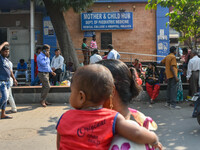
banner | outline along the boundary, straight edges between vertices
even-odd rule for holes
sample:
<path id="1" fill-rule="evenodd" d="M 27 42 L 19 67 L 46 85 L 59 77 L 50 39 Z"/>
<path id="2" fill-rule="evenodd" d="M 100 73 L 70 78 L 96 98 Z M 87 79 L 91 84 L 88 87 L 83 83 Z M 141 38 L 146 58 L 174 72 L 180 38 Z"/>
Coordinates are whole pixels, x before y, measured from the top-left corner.
<path id="1" fill-rule="evenodd" d="M 89 31 L 90 30 L 123 30 L 127 29 L 128 30 L 133 29 L 133 12 L 102 12 L 100 13 L 82 13 L 81 16 L 81 30 Z"/>
<path id="2" fill-rule="evenodd" d="M 166 17 L 166 13 L 169 13 L 169 8 L 165 8 L 160 6 L 159 4 L 157 7 L 156 16 L 156 20 L 157 24 L 156 22 L 157 30 L 157 55 L 167 56 L 169 53 L 170 44 L 169 39 L 169 26 L 166 26 L 166 23 L 169 22 L 169 17 Z M 157 61 L 160 61 L 164 58 L 158 57 L 157 56 Z"/>

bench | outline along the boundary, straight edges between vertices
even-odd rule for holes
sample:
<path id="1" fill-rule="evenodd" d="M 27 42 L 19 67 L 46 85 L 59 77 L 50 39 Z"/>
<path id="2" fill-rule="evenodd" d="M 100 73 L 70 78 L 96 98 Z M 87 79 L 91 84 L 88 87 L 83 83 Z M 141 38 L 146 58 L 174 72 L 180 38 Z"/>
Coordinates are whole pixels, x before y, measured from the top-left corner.
<path id="1" fill-rule="evenodd" d="M 17 103 L 24 103 L 22 104 L 29 103 L 27 104 L 34 103 L 39 103 L 41 99 L 40 100 L 41 90 L 42 86 L 13 86 L 12 89 L 13 95 L 16 102 Z M 69 99 L 70 93 L 71 91 L 69 86 L 51 86 L 48 96 L 48 101 L 54 103 L 67 103 Z M 160 91 L 159 95 L 157 99 L 162 100 L 164 100 L 166 95 L 167 85 L 168 84 L 161 84 L 160 87 Z M 144 101 L 148 101 L 149 97 L 146 91 L 145 85 L 141 86 L 143 87 L 144 91 L 141 92 L 140 96 L 137 97 L 137 99 Z M 184 98 L 186 97 L 188 93 L 189 85 L 188 83 L 183 83 L 184 97 Z"/>
<path id="2" fill-rule="evenodd" d="M 40 96 L 41 96 L 41 92 L 42 86 L 15 86 L 13 87 L 12 88 L 13 96 L 15 100 L 16 103 L 30 104 L 33 103 L 39 103 L 41 99 Z M 69 99 L 70 93 L 71 91 L 69 86 L 51 86 L 50 89 L 47 100 L 52 103 L 67 103 Z"/>

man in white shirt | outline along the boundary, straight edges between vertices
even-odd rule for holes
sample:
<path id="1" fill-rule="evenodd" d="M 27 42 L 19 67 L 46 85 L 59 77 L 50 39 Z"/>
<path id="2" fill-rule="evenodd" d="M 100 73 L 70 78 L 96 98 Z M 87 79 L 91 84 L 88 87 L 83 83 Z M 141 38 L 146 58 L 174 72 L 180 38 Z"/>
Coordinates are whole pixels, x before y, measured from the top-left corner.
<path id="1" fill-rule="evenodd" d="M 56 76 L 51 76 L 53 85 L 56 85 L 56 82 L 58 82 L 61 80 L 59 79 L 61 72 L 62 74 L 63 63 L 64 65 L 64 59 L 60 54 L 60 52 L 61 54 L 60 49 L 56 49 L 55 51 L 55 55 L 52 59 L 51 65 L 51 69 L 56 73 Z"/>
<path id="2" fill-rule="evenodd" d="M 98 50 L 96 49 L 94 49 L 92 53 L 94 54 L 90 57 L 90 64 L 93 64 L 103 59 L 102 58 L 98 53 Z"/>
<path id="3" fill-rule="evenodd" d="M 191 93 L 191 97 L 192 96 L 197 92 L 198 92 L 199 86 L 199 78 L 200 62 L 200 58 L 196 55 L 198 55 L 197 51 L 191 51 L 190 57 L 192 58 L 189 60 L 187 72 L 187 76 L 186 76 L 188 81 L 189 81 Z"/>
<path id="4" fill-rule="evenodd" d="M 107 59 L 120 59 L 120 54 L 115 50 L 114 50 L 112 45 L 110 43 L 108 46 L 109 53 L 107 57 Z"/>
<path id="5" fill-rule="evenodd" d="M 18 112 L 17 111 L 17 110 L 14 98 L 13 99 L 12 91 L 11 87 L 13 86 L 13 80 L 10 76 L 10 86 L 8 90 L 9 92 L 8 100 L 11 107 L 11 111 L 9 112 L 14 113 Z M 13 64 L 9 59 L 9 66 L 12 71 L 13 71 Z"/>

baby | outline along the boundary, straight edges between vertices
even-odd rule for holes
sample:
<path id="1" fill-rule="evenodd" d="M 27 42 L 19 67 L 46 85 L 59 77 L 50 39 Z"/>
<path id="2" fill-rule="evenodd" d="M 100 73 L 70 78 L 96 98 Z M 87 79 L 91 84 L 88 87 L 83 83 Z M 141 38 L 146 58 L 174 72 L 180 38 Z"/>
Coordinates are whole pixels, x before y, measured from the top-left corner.
<path id="1" fill-rule="evenodd" d="M 86 150 L 104 150 L 109 149 L 112 140 L 114 135 L 117 134 L 139 144 L 149 144 L 156 148 L 162 149 L 162 145 L 159 143 L 158 138 L 155 133 L 148 130 L 140 126 L 131 123 L 125 120 L 123 116 L 117 112 L 113 110 L 107 109 L 102 107 L 105 101 L 108 100 L 112 101 L 112 96 L 114 93 L 114 81 L 111 72 L 105 67 L 101 65 L 93 64 L 95 65 L 90 65 L 79 68 L 74 74 L 72 79 L 71 90 L 70 102 L 71 106 L 75 108 L 74 110 L 70 110 L 63 114 L 60 119 L 57 125 L 57 149 L 62 150 L 79 150 L 77 149 Z"/>

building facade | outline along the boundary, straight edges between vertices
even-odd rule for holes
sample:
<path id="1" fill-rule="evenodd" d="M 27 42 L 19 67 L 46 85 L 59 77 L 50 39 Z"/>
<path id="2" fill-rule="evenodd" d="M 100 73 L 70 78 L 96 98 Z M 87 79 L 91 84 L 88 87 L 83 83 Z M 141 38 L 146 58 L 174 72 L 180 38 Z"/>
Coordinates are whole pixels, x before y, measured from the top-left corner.
<path id="1" fill-rule="evenodd" d="M 160 60 L 156 57 L 148 56 L 146 55 L 167 55 L 169 48 L 169 31 L 166 27 L 166 23 L 169 19 L 164 16 L 168 10 L 159 7 L 157 10 L 146 10 L 145 7 L 147 3 L 147 0 L 98 0 L 89 8 L 81 14 L 74 13 L 72 9 L 64 13 L 65 19 L 75 48 L 80 49 L 83 37 L 87 37 L 89 45 L 92 38 L 91 35 L 96 34 L 98 49 L 107 50 L 107 44 L 112 44 L 117 51 L 122 52 L 121 57 L 123 61 L 128 62 L 133 61 L 136 57 L 142 61 L 151 61 Z M 11 45 L 11 59 L 15 66 L 22 57 L 27 63 L 31 58 L 30 45 L 30 3 L 24 4 L 21 3 L 17 0 L 12 0 L 12 4 L 10 1 L 3 1 L 0 7 L 0 43 L 7 40 Z M 51 23 L 50 18 L 46 17 L 46 13 L 44 8 L 36 7 L 35 14 L 35 45 L 41 45 L 45 43 L 52 45 L 51 54 L 53 58 L 53 52 L 57 45 L 56 37 Z M 112 17 L 88 19 L 92 22 L 96 20 L 99 25 L 106 25 L 98 29 L 89 29 L 85 28 L 83 14 L 91 16 L 92 14 L 112 16 Z M 83 61 L 81 50 L 76 50 L 81 62 Z M 120 15 L 123 16 L 116 19 L 113 15 Z M 110 22 L 112 27 L 108 28 L 107 22 Z M 144 55 L 128 54 L 126 53 L 148 54 Z M 117 27 L 121 22 L 121 25 Z"/>

